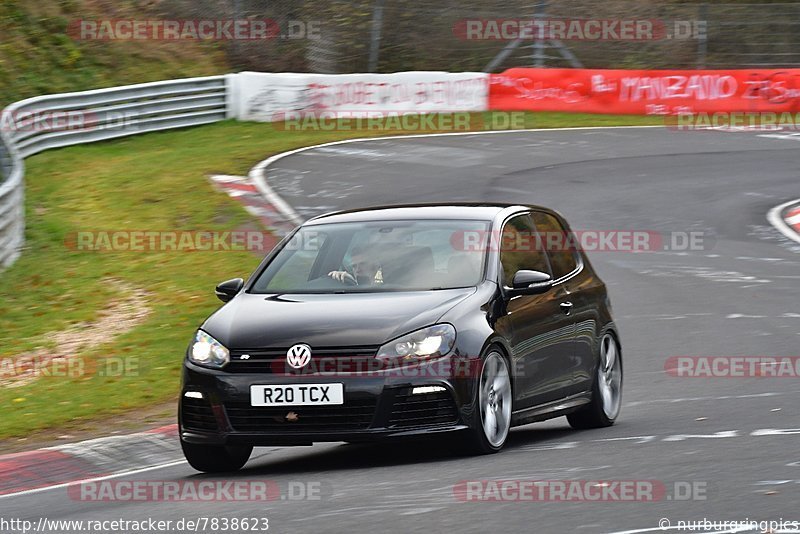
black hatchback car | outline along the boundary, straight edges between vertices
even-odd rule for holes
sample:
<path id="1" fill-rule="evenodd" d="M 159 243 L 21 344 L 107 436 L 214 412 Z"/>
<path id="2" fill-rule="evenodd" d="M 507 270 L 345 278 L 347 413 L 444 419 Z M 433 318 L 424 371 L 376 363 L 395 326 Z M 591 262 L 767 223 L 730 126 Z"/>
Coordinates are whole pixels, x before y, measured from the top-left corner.
<path id="1" fill-rule="evenodd" d="M 246 463 L 254 446 L 305 445 L 321 441 L 356 442 L 425 434 L 462 432 L 461 442 L 479 454 L 500 451 L 512 426 L 566 415 L 573 428 L 611 426 L 620 412 L 622 383 L 622 353 L 605 286 L 576 245 L 565 219 L 547 208 L 516 205 L 461 204 L 380 207 L 327 214 L 305 222 L 271 251 L 246 283 L 238 278 L 218 285 L 216 295 L 226 303 L 201 325 L 186 353 L 179 411 L 180 437 L 186 459 L 197 470 L 211 472 L 238 470 Z"/>

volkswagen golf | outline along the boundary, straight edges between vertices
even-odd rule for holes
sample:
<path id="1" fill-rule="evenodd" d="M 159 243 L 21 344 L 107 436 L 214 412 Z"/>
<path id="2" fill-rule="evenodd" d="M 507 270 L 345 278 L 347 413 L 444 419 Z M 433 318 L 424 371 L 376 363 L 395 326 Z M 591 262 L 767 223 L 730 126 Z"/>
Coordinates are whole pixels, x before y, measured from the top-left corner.
<path id="1" fill-rule="evenodd" d="M 620 413 L 622 386 L 622 350 L 607 291 L 561 215 L 543 207 L 475 203 L 378 207 L 332 213 L 311 219 L 286 236 L 265 258 L 246 282 L 239 277 L 219 284 L 215 295 L 225 303 L 199 327 L 185 355 L 179 411 L 180 440 L 187 460 L 198 471 L 213 472 L 236 471 L 247 462 L 254 446 L 306 445 L 327 441 L 356 442 L 446 433 L 475 453 L 495 453 L 505 445 L 510 427 L 563 416 L 577 429 L 612 425 Z"/>

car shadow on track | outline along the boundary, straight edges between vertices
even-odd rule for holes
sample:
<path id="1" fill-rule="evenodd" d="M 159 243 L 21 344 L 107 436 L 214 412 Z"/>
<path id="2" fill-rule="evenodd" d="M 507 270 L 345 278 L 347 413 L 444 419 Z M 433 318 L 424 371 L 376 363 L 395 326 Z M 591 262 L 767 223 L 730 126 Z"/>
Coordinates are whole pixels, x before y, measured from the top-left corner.
<path id="1" fill-rule="evenodd" d="M 459 441 L 465 439 L 460 436 L 446 436 L 438 439 L 423 437 L 378 443 L 337 444 L 307 447 L 287 447 L 260 453 L 259 449 L 255 449 L 252 458 L 246 467 L 237 473 L 226 474 L 225 478 L 248 477 L 261 475 L 290 474 L 339 471 L 368 468 L 444 462 L 484 461 L 485 456 L 474 456 L 459 450 Z M 511 430 L 504 450 L 499 455 L 519 449 L 556 444 L 575 435 L 576 431 L 569 428 L 537 428 L 534 424 Z M 276 453 L 293 452 L 291 457 L 274 458 Z M 212 477 L 212 475 L 198 474 L 194 477 Z"/>

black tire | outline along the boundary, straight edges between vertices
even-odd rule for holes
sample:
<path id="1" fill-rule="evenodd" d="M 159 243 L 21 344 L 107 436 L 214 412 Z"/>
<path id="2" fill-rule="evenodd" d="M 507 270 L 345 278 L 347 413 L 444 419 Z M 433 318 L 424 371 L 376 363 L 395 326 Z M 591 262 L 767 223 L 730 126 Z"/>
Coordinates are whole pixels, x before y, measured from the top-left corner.
<path id="1" fill-rule="evenodd" d="M 571 427 L 575 429 L 587 429 L 607 427 L 613 425 L 619 414 L 621 403 L 623 376 L 623 367 L 622 354 L 619 343 L 611 332 L 606 332 L 601 337 L 597 352 L 597 368 L 592 387 L 592 398 L 591 402 L 579 410 L 566 416 Z M 601 382 L 608 373 L 604 368 L 605 363 L 604 351 L 608 349 L 609 344 L 613 344 L 615 355 L 614 365 L 618 366 L 619 382 L 616 402 L 616 410 L 606 405 L 608 401 L 604 399 Z"/>
<path id="2" fill-rule="evenodd" d="M 492 454 L 501 450 L 505 444 L 510 426 L 510 419 L 513 408 L 513 392 L 511 384 L 511 376 L 507 359 L 497 349 L 491 349 L 482 360 L 481 367 L 476 390 L 475 407 L 467 438 L 464 444 L 465 453 L 476 455 Z M 492 370 L 487 367 L 487 362 L 492 366 L 495 361 L 500 367 L 494 368 L 498 370 L 497 376 L 501 378 L 504 373 L 508 382 L 506 391 L 504 386 L 498 401 L 500 414 L 496 413 L 494 417 L 503 417 L 495 420 L 498 424 L 503 424 L 504 428 L 497 427 L 498 431 L 497 439 L 490 440 L 484 427 L 484 413 L 488 407 L 483 404 L 482 392 L 484 383 L 485 373 Z"/>
<path id="3" fill-rule="evenodd" d="M 201 472 L 214 473 L 235 472 L 245 465 L 251 455 L 253 448 L 252 446 L 221 446 L 194 444 L 188 443 L 181 441 L 182 450 L 187 461 L 193 468 Z"/>

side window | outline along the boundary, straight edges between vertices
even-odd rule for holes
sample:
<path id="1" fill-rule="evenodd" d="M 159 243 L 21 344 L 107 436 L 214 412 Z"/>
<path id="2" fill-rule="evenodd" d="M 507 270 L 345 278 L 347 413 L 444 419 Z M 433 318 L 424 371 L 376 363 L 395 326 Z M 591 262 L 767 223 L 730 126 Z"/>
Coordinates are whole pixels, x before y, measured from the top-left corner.
<path id="1" fill-rule="evenodd" d="M 500 258 L 504 285 L 510 286 L 514 275 L 519 270 L 532 270 L 551 273 L 545 253 L 537 243 L 534 228 L 529 215 L 523 214 L 514 217 L 506 222 L 500 237 Z"/>
<path id="2" fill-rule="evenodd" d="M 532 216 L 542 244 L 547 251 L 553 271 L 554 278 L 558 279 L 573 272 L 577 267 L 576 252 L 574 248 L 574 241 L 571 236 L 554 216 L 541 212 L 533 212 Z"/>

